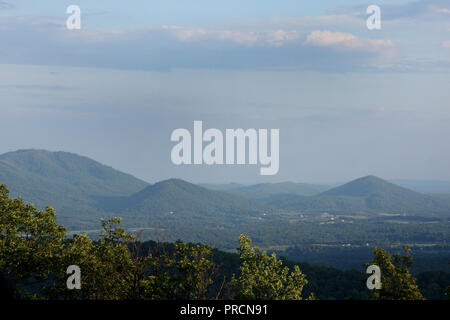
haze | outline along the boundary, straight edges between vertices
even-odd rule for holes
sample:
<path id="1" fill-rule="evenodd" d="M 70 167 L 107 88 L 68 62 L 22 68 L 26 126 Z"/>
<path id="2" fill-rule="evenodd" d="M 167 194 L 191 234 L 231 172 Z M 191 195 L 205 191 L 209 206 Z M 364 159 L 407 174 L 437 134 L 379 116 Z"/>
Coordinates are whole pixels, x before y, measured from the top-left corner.
<path id="1" fill-rule="evenodd" d="M 235 1 L 136 1 L 134 8 L 124 2 L 112 4 L 108 1 L 76 1 L 82 10 L 82 30 L 68 31 L 65 27 L 67 1 L 20 1 L 0 1 L 0 136 L 0 153 L 29 148 L 67 151 L 84 155 L 150 182 L 176 177 L 194 182 L 238 182 L 245 183 L 291 181 L 307 182 L 344 181 L 367 175 L 374 175 L 387 179 L 429 179 L 450 180 L 450 151 L 448 140 L 450 133 L 450 4 L 446 1 L 379 1 L 382 12 L 382 30 L 367 31 L 365 9 L 369 3 L 361 1 L 327 1 L 305 4 L 297 2 L 239 1 L 240 10 L 234 10 Z M 170 159 L 171 148 L 170 133 L 177 128 L 192 128 L 193 120 L 202 120 L 205 128 L 255 128 L 280 129 L 280 168 L 276 176 L 259 176 L 259 166 L 175 166 Z"/>

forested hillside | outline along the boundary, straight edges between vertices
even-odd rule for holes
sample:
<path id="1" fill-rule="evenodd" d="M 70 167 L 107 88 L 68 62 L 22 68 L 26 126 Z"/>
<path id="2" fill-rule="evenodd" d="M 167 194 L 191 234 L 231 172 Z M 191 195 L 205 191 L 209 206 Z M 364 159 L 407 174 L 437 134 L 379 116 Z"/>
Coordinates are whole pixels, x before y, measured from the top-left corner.
<path id="1" fill-rule="evenodd" d="M 60 220 L 70 228 L 88 228 L 95 225 L 98 220 L 98 210 L 95 206 L 94 196 L 113 196 L 128 195 L 138 191 L 148 185 L 146 182 L 85 157 L 65 152 L 51 152 L 43 150 L 19 150 L 19 151 L 7 153 L 0 155 L 0 182 L 9 186 L 12 195 L 22 197 L 26 202 L 31 203 L 42 209 L 49 204 L 60 212 Z"/>
<path id="2" fill-rule="evenodd" d="M 139 234 L 129 233 L 120 226 L 121 218 L 100 221 L 103 231 L 98 241 L 93 241 L 85 235 L 76 235 L 71 238 L 66 238 L 66 228 L 56 223 L 56 212 L 51 208 L 41 211 L 19 199 L 10 199 L 6 186 L 0 185 L 0 288 L 1 298 L 32 299 L 92 299 L 96 300 L 137 299 L 234 299 L 267 300 L 336 299 L 411 299 L 418 300 L 426 298 L 443 299 L 448 288 L 449 274 L 445 272 L 420 274 L 420 283 L 409 272 L 413 262 L 409 247 L 403 246 L 404 254 L 392 254 L 380 248 L 373 248 L 374 257 L 366 263 L 374 263 L 382 269 L 384 286 L 378 291 L 369 291 L 365 286 L 365 274 L 357 270 L 341 271 L 327 267 L 318 267 L 303 263 L 296 263 L 270 255 L 253 245 L 249 237 L 240 234 L 237 253 L 226 253 L 202 244 L 191 244 L 179 241 L 175 243 L 137 241 Z M 82 270 L 77 290 L 70 290 L 67 279 L 67 266 L 75 266 Z M 419 288 L 423 281 L 423 293 Z"/>
<path id="3" fill-rule="evenodd" d="M 310 197 L 287 195 L 283 195 L 269 199 L 265 202 L 279 208 L 290 210 L 325 211 L 350 212 L 387 213 L 425 215 L 426 216 L 435 215 L 450 216 L 450 202 L 443 198 L 426 194 L 422 194 L 390 183 L 377 177 L 370 176 L 360 178 L 338 187 L 326 191 L 314 197 Z"/>
<path id="4" fill-rule="evenodd" d="M 0 183 L 7 182 L 13 196 L 21 196 L 26 203 L 33 203 L 42 210 L 48 204 L 58 211 L 58 221 L 68 228 L 69 234 L 88 233 L 94 240 L 102 233 L 97 221 L 101 218 L 123 217 L 125 227 L 142 233 L 142 240 L 159 239 L 206 243 L 223 250 L 234 250 L 240 234 L 250 235 L 256 245 L 294 260 L 331 266 L 343 269 L 360 268 L 362 263 L 370 254 L 368 246 L 379 246 L 393 251 L 406 242 L 412 249 L 418 271 L 445 271 L 448 266 L 445 262 L 450 255 L 450 227 L 448 206 L 450 199 L 447 195 L 426 195 L 406 189 L 372 176 L 364 177 L 315 195 L 307 196 L 298 194 L 307 192 L 318 193 L 322 186 L 297 183 L 260 184 L 252 186 L 230 184 L 217 186 L 207 185 L 200 186 L 178 179 L 165 180 L 151 185 L 145 182 L 84 157 L 69 153 L 37 150 L 24 150 L 0 155 Z M 343 252 L 339 256 L 332 252 Z"/>

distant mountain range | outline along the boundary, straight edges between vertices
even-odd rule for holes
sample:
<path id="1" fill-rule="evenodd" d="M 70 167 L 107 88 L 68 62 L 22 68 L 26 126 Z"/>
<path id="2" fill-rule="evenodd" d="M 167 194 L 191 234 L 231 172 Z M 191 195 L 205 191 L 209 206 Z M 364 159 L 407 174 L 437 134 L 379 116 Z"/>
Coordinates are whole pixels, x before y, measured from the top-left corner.
<path id="1" fill-rule="evenodd" d="M 267 192 L 272 194 L 287 193 L 309 196 L 314 195 L 329 189 L 345 184 L 346 182 L 337 183 L 335 182 L 321 183 L 319 184 L 305 183 L 283 182 L 281 183 L 267 183 L 251 185 L 245 185 L 237 183 L 217 184 L 203 183 L 199 185 L 208 189 L 222 191 L 236 191 L 240 189 L 245 193 L 245 189 L 249 189 L 248 196 L 252 198 L 252 190 L 257 190 L 263 193 Z M 450 194 L 450 181 L 436 180 L 420 180 L 398 179 L 388 180 L 388 182 L 417 192 L 431 194 Z M 256 194 L 256 198 L 260 198 L 260 194 Z M 298 189 L 295 191 L 292 189 Z"/>
<path id="2" fill-rule="evenodd" d="M 227 191 L 240 188 L 242 187 L 246 187 L 243 184 L 235 183 L 218 184 L 202 183 L 198 184 L 198 185 L 207 189 L 219 191 Z"/>
<path id="3" fill-rule="evenodd" d="M 416 192 L 396 185 L 374 176 L 367 176 L 352 181 L 341 186 L 330 189 L 315 196 L 309 197 L 290 195 L 282 195 L 273 197 L 266 199 L 266 203 L 287 210 L 325 211 L 350 212 L 394 213 L 400 213 L 430 215 L 437 214 L 437 215 L 450 213 L 450 202 L 445 198 Z"/>
<path id="4" fill-rule="evenodd" d="M 286 194 L 306 196 L 311 196 L 319 194 L 331 188 L 326 186 L 303 183 L 283 182 L 281 183 L 267 183 L 259 184 L 248 186 L 242 186 L 230 189 L 224 190 L 232 193 L 239 194 L 251 199 L 264 199 L 273 196 L 281 194 Z"/>
<path id="5" fill-rule="evenodd" d="M 251 199 L 261 199 L 280 194 L 291 194 L 307 196 L 316 195 L 331 188 L 331 186 L 322 185 L 305 183 L 282 182 L 280 183 L 263 183 L 251 185 L 245 185 L 236 183 L 220 184 L 197 184 L 200 186 L 211 190 L 222 191 L 228 191 L 228 192 L 241 195 Z"/>
<path id="6" fill-rule="evenodd" d="M 184 223 L 193 219 L 198 222 L 206 219 L 211 224 L 223 225 L 232 220 L 236 222 L 252 219 L 278 211 L 313 212 L 355 212 L 378 213 L 402 213 L 422 215 L 450 215 L 450 197 L 422 194 L 396 185 L 373 176 L 364 177 L 335 188 L 318 185 L 288 182 L 245 186 L 237 184 L 219 185 L 197 185 L 178 179 L 162 181 L 151 185 L 141 180 L 85 157 L 70 153 L 39 150 L 21 150 L 0 155 L 0 183 L 6 184 L 13 196 L 20 196 L 27 202 L 33 203 L 40 208 L 50 205 L 54 207 L 68 227 L 73 229 L 84 228 L 98 222 L 99 217 L 111 215 L 122 215 L 146 220 L 159 221 L 176 221 Z"/>
<path id="7" fill-rule="evenodd" d="M 5 183 L 13 197 L 18 196 L 42 209 L 49 205 L 56 209 L 61 222 L 71 229 L 90 228 L 98 225 L 98 218 L 115 215 L 129 217 L 137 224 L 140 220 L 148 224 L 159 222 L 175 221 L 179 223 L 186 223 L 196 217 L 198 223 L 208 217 L 211 224 L 227 224 L 240 221 L 257 213 L 270 210 L 267 206 L 259 204 L 242 196 L 208 189 L 177 179 L 171 179 L 151 185 L 128 174 L 123 173 L 85 157 L 65 152 L 51 152 L 43 150 L 20 150 L 0 155 L 0 183 Z"/>

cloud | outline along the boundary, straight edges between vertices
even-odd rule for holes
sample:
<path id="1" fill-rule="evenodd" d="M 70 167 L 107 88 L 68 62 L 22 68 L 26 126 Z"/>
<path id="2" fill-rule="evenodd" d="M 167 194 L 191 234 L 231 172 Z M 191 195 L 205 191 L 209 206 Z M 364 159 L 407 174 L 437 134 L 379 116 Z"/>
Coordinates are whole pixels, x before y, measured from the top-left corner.
<path id="1" fill-rule="evenodd" d="M 336 45 L 353 46 L 358 40 L 354 35 L 347 33 L 337 32 L 323 31 L 317 30 L 310 33 L 307 38 L 306 43 L 319 46 L 332 46 Z"/>
<path id="2" fill-rule="evenodd" d="M 203 28 L 190 28 L 179 26 L 162 26 L 161 29 L 167 31 L 170 35 L 183 42 L 204 41 L 220 41 L 229 42 L 241 45 L 250 46 L 281 46 L 297 40 L 300 38 L 300 33 L 295 30 L 286 30 L 280 29 L 272 31 L 272 30 L 263 32 L 247 31 L 221 30 L 210 30 Z"/>
<path id="3" fill-rule="evenodd" d="M 364 39 L 347 32 L 338 32 L 279 28 L 262 30 L 255 30 L 195 28 L 175 25 L 127 30 L 112 30 L 84 28 L 80 30 L 66 30 L 64 21 L 49 18 L 0 16 L 0 43 L 8 44 L 0 48 L 0 64 L 28 64 L 127 69 L 156 70 L 164 71 L 180 68 L 244 69 L 249 70 L 308 70 L 331 71 L 355 71 L 376 68 L 387 63 L 392 64 L 396 48 L 391 40 L 382 40 Z"/>
<path id="4" fill-rule="evenodd" d="M 438 8 L 435 10 L 437 13 L 446 14 L 450 14 L 450 9 L 446 8 Z"/>
<path id="5" fill-rule="evenodd" d="M 308 35 L 305 43 L 309 45 L 317 46 L 322 47 L 332 47 L 339 48 L 347 50 L 368 51 L 373 51 L 382 50 L 388 48 L 392 48 L 395 46 L 391 40 L 383 40 L 361 39 L 349 33 L 315 30 Z"/>
<path id="6" fill-rule="evenodd" d="M 16 7 L 12 4 L 8 2 L 2 1 L 0 1 L 0 10 L 7 10 L 15 8 Z"/>
<path id="7" fill-rule="evenodd" d="M 276 46 L 280 46 L 285 44 L 286 43 L 298 40 L 300 37 L 300 33 L 295 30 L 290 31 L 286 31 L 281 29 L 268 33 L 267 37 L 267 41 L 268 43 Z"/>
<path id="8" fill-rule="evenodd" d="M 243 32 L 228 30 L 210 30 L 203 28 L 191 28 L 179 26 L 162 26 L 161 29 L 167 31 L 171 35 L 177 39 L 181 41 L 187 42 L 207 40 L 211 40 L 228 41 L 240 44 L 248 45 L 252 45 L 259 41 L 259 37 L 256 33 L 252 32 Z"/>

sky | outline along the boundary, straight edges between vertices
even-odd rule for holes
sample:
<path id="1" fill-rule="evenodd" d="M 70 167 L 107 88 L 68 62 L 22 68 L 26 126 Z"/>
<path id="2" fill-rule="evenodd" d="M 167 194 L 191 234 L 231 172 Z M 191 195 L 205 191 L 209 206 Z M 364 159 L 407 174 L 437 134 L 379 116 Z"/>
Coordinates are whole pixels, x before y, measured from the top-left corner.
<path id="1" fill-rule="evenodd" d="M 208 0 L 124 1 L 0 0 L 0 136 L 0 153 L 29 148 L 71 152 L 86 156 L 150 182 L 176 177 L 195 182 L 223 183 L 230 182 L 248 183 L 290 181 L 303 182 L 322 182 L 345 181 L 371 174 L 388 179 L 427 179 L 450 180 L 450 104 L 450 2 L 441 0 L 393 1 L 328 1 Z M 264 128 L 280 130 L 280 168 L 277 175 L 261 177 L 258 165 L 173 165 L 170 156 L 172 147 L 171 134 L 177 128 L 193 129 L 193 120 L 202 120 L 205 129 Z M 366 8 L 372 3 L 381 7 L 381 30 L 368 30 Z M 68 30 L 66 7 L 76 4 L 81 8 L 81 30 Z"/>

